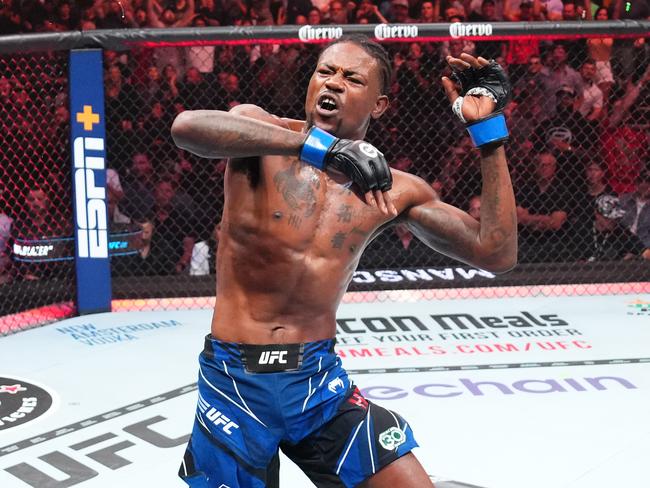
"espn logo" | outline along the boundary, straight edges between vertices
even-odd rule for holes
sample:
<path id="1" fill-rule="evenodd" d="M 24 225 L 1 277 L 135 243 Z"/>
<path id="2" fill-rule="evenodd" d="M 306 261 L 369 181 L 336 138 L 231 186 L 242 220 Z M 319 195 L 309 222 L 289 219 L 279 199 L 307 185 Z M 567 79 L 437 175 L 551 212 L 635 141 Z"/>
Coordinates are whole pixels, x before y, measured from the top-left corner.
<path id="1" fill-rule="evenodd" d="M 104 148 L 104 139 L 92 137 L 76 137 L 73 142 L 75 207 L 77 226 L 78 257 L 83 258 L 108 258 L 108 225 L 105 188 L 101 184 L 97 185 L 97 176 L 105 170 L 105 161 L 102 155 L 87 155 L 87 152 L 95 152 L 103 155 Z"/>
<path id="2" fill-rule="evenodd" d="M 288 351 L 276 351 L 263 351 L 260 355 L 258 362 L 258 364 L 263 365 L 271 365 L 275 363 L 280 364 L 287 364 L 286 356 Z"/>

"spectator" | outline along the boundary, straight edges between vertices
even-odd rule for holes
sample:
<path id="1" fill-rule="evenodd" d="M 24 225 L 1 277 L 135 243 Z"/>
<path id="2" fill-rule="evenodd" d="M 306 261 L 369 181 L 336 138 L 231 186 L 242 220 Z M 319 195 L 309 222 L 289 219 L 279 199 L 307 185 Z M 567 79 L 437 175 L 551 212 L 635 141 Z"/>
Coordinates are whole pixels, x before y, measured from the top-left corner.
<path id="1" fill-rule="evenodd" d="M 20 14 L 14 6 L 14 0 L 3 0 L 0 4 L 0 32 L 4 35 L 21 33 L 22 29 L 22 19 Z"/>
<path id="2" fill-rule="evenodd" d="M 616 62 L 618 77 L 625 83 L 630 81 L 637 70 L 644 68 L 643 58 L 645 54 L 645 38 L 641 37 L 636 39 L 616 39 L 614 46 L 614 58 Z M 615 0 L 612 19 L 616 20 L 633 19 L 646 19 L 650 18 L 650 4 L 647 0 L 635 1 L 631 1 Z"/>
<path id="3" fill-rule="evenodd" d="M 199 108 L 223 108 L 222 101 L 223 97 L 221 93 L 210 93 L 218 91 L 218 85 L 210 85 L 206 80 L 204 75 L 195 67 L 190 67 L 186 72 L 183 83 L 179 87 L 179 97 L 182 102 L 186 110 L 195 110 Z"/>
<path id="4" fill-rule="evenodd" d="M 3 208 L 5 204 L 7 195 L 8 194 L 2 181 L 0 181 L 0 285 L 10 282 L 12 278 L 11 273 L 11 265 L 9 243 L 11 237 L 13 220 L 10 216 L 5 213 Z"/>
<path id="5" fill-rule="evenodd" d="M 468 21 L 473 22 L 495 22 L 503 19 L 497 16 L 495 1 L 493 0 L 482 0 L 481 9 L 480 13 L 473 12 L 468 16 Z M 481 56 L 487 59 L 495 59 L 503 54 L 503 43 L 500 41 L 490 41 L 487 40 L 476 43 L 475 55 Z"/>
<path id="6" fill-rule="evenodd" d="M 128 20 L 133 20 L 131 16 L 127 17 L 126 12 L 121 2 L 113 1 L 106 1 L 102 6 L 102 8 L 96 8 L 95 24 L 101 29 L 115 29 L 128 28 L 132 26 L 132 23 Z M 129 7 L 126 9 L 130 12 Z"/>
<path id="7" fill-rule="evenodd" d="M 186 27 L 190 25 L 194 16 L 195 3 L 194 0 L 187 0 L 187 5 L 178 19 L 174 10 L 168 6 L 162 9 L 157 0 L 147 0 L 147 16 L 150 27 L 158 28 L 173 27 Z M 154 50 L 154 61 L 161 71 L 164 65 L 171 64 L 175 68 L 178 73 L 182 73 L 184 66 L 183 52 L 181 48 L 173 47 L 161 47 Z"/>
<path id="8" fill-rule="evenodd" d="M 12 239 L 37 240 L 44 240 L 71 235 L 72 231 L 69 218 L 65 218 L 61 215 L 56 215 L 56 211 L 44 186 L 31 182 L 25 196 L 25 201 L 20 203 L 17 207 L 22 210 L 16 213 L 12 228 Z M 20 262 L 15 264 L 19 275 L 22 279 L 31 281 L 54 276 L 62 267 L 61 262 L 40 262 L 34 263 Z"/>
<path id="9" fill-rule="evenodd" d="M 616 196 L 604 194 L 596 199 L 595 217 L 593 223 L 592 238 L 585 250 L 587 261 L 612 261 L 633 259 L 642 255 L 644 251 L 644 247 L 639 238 L 622 225 L 620 221 L 625 212 L 620 208 L 619 200 Z"/>
<path id="10" fill-rule="evenodd" d="M 298 24 L 297 19 L 298 16 L 305 18 L 308 16 L 310 10 L 313 6 L 311 0 L 288 0 L 286 8 L 286 20 L 288 24 Z"/>
<path id="11" fill-rule="evenodd" d="M 322 22 L 322 18 L 323 18 L 321 10 L 315 7 L 310 9 L 307 15 L 307 21 L 309 25 L 320 25 Z"/>
<path id="12" fill-rule="evenodd" d="M 603 94 L 604 101 L 608 100 L 614 81 L 611 64 L 611 60 L 614 38 L 599 38 L 591 38 L 587 39 L 587 49 L 589 58 L 595 60 L 596 70 L 595 82 L 601 90 Z M 609 17 L 607 8 L 602 7 L 597 9 L 595 16 L 595 20 L 600 21 L 609 20 Z M 588 18 L 591 18 L 589 10 L 587 12 Z"/>
<path id="13" fill-rule="evenodd" d="M 413 23 L 416 21 L 409 16 L 409 10 L 410 6 L 408 0 L 391 0 L 390 5 L 390 11 L 387 17 L 393 23 Z"/>
<path id="14" fill-rule="evenodd" d="M 576 93 L 571 86 L 562 86 L 555 95 L 557 105 L 554 116 L 541 122 L 534 131 L 533 140 L 537 151 L 550 150 L 555 154 L 563 174 L 568 170 L 575 167 L 579 158 L 593 146 L 595 132 L 595 125 L 591 124 L 575 109 L 577 98 Z"/>
<path id="15" fill-rule="evenodd" d="M 520 188 L 517 197 L 519 204 L 517 208 L 518 222 L 520 226 L 520 256 L 522 262 L 552 262 L 563 261 L 571 258 L 572 254 L 567 248 L 565 239 L 568 210 L 572 196 L 557 173 L 557 160 L 551 152 L 546 151 L 539 153 L 536 157 L 536 171 L 532 181 Z"/>
<path id="16" fill-rule="evenodd" d="M 544 91 L 544 79 L 547 75 L 543 71 L 544 67 L 542 63 L 541 58 L 538 54 L 533 54 L 528 58 L 526 70 L 514 83 L 513 92 L 513 98 L 518 102 L 526 102 L 533 100 L 540 102 Z"/>
<path id="17" fill-rule="evenodd" d="M 191 46 L 187 48 L 186 55 L 186 63 L 188 68 L 194 68 L 203 74 L 209 74 L 214 71 L 215 57 L 215 46 Z M 202 16 L 196 16 L 192 22 L 192 26 L 198 28 L 204 27 L 208 24 L 206 18 Z"/>
<path id="18" fill-rule="evenodd" d="M 567 21 L 575 21 L 580 19 L 579 15 L 579 11 L 576 5 L 574 0 L 563 0 L 562 16 L 562 20 Z"/>
<path id="19" fill-rule="evenodd" d="M 204 21 L 206 25 L 211 26 L 219 26 L 223 24 L 224 14 L 221 10 L 223 5 L 214 1 L 216 0 L 199 0 L 198 8 L 197 13 Z"/>
<path id="20" fill-rule="evenodd" d="M 603 94 L 601 90 L 595 83 L 596 77 L 596 65 L 593 60 L 589 59 L 583 63 L 580 72 L 584 87 L 583 92 L 583 96 L 578 110 L 583 117 L 588 121 L 596 121 L 600 119 L 603 111 Z"/>
<path id="21" fill-rule="evenodd" d="M 107 211 L 108 215 L 109 225 L 116 224 L 131 224 L 131 219 L 120 210 L 118 205 L 121 199 L 120 193 L 113 187 L 107 184 Z"/>
<path id="22" fill-rule="evenodd" d="M 218 79 L 224 94 L 224 100 L 228 108 L 231 108 L 236 105 L 239 105 L 245 97 L 243 96 L 238 75 L 236 73 L 223 71 L 224 72 L 219 73 Z"/>
<path id="23" fill-rule="evenodd" d="M 540 54 L 539 40 L 522 38 L 518 38 L 507 41 L 505 48 L 505 61 L 508 66 L 508 72 L 512 83 L 516 84 L 530 66 L 530 62 L 533 57 L 539 62 L 537 73 L 542 69 Z M 521 2 L 518 10 L 514 9 L 510 0 L 507 0 L 505 5 L 504 15 L 507 20 L 516 21 L 529 22 L 541 18 L 533 15 L 532 2 L 525 0 Z"/>
<path id="24" fill-rule="evenodd" d="M 614 104 L 605 123 L 606 128 L 600 140 L 604 158 L 608 165 L 609 181 L 612 187 L 619 195 L 625 193 L 632 193 L 637 190 L 635 184 L 639 175 L 647 164 L 650 153 L 650 136 L 648 129 L 646 110 L 648 106 L 647 100 L 650 99 L 650 65 L 644 75 L 637 83 L 628 82 L 624 94 Z M 638 102 L 645 99 L 645 103 Z"/>
<path id="25" fill-rule="evenodd" d="M 115 274 L 122 276 L 155 276 L 168 274 L 165 269 L 161 268 L 161 264 L 163 257 L 153 243 L 155 232 L 155 227 L 152 221 L 148 220 L 143 220 L 138 224 L 141 229 L 138 246 L 137 245 L 138 253 L 120 257 L 111 260 Z"/>
<path id="26" fill-rule="evenodd" d="M 361 21 L 365 21 L 370 24 L 388 23 L 388 21 L 381 13 L 378 7 L 374 4 L 372 0 L 360 0 L 358 8 L 355 15 L 356 17 L 356 23 L 364 23 Z"/>
<path id="27" fill-rule="evenodd" d="M 420 5 L 419 14 L 416 20 L 419 23 L 434 23 L 440 21 L 440 0 L 423 0 Z"/>
<path id="28" fill-rule="evenodd" d="M 329 6 L 329 10 L 328 23 L 333 24 L 348 24 L 348 11 L 345 7 L 343 1 L 339 0 L 331 0 Z"/>
<path id="29" fill-rule="evenodd" d="M 197 242 L 194 246 L 189 270 L 189 274 L 192 276 L 199 276 L 211 274 L 211 272 L 215 270 L 215 264 L 221 226 L 220 221 L 212 231 L 209 239 Z"/>
<path id="30" fill-rule="evenodd" d="M 576 259 L 580 260 L 585 259 L 584 253 L 585 249 L 584 243 L 587 236 L 591 235 L 594 225 L 594 213 L 597 209 L 596 202 L 599 197 L 603 195 L 616 195 L 611 187 L 607 182 L 607 165 L 603 162 L 593 158 L 585 167 L 584 176 L 574 196 L 573 212 L 569 221 L 570 225 L 570 244 L 576 247 Z"/>
<path id="31" fill-rule="evenodd" d="M 124 183 L 124 207 L 126 214 L 131 216 L 137 220 L 142 220 L 151 213 L 154 203 L 153 193 L 154 185 L 154 169 L 148 155 L 144 153 L 137 153 L 133 155 L 131 167 L 127 173 Z"/>
<path id="32" fill-rule="evenodd" d="M 554 115 L 557 106 L 556 95 L 563 86 L 567 86 L 575 92 L 577 97 L 582 97 L 582 92 L 583 88 L 581 76 L 574 69 L 567 65 L 567 50 L 563 43 L 555 43 L 552 49 L 548 67 L 543 67 L 541 71 L 545 76 L 541 78 L 544 92 L 543 95 L 546 102 L 545 109 L 549 114 Z"/>
<path id="33" fill-rule="evenodd" d="M 192 252 L 196 239 L 193 216 L 188 214 L 186 210 L 182 210 L 173 202 L 176 192 L 173 180 L 162 178 L 155 184 L 154 195 L 153 222 L 156 232 L 151 244 L 160 252 L 160 269 L 163 274 L 178 274 L 187 271 L 191 260 Z"/>
<path id="34" fill-rule="evenodd" d="M 443 201 L 459 208 L 466 208 L 468 203 L 468 197 L 471 195 L 479 194 L 481 189 L 481 184 L 478 171 L 480 171 L 478 158 L 474 150 L 468 137 L 464 137 L 454 146 L 449 148 L 440 172 L 436 179 L 431 185 L 434 190 L 438 193 Z"/>
<path id="35" fill-rule="evenodd" d="M 621 207 L 625 213 L 622 223 L 631 233 L 639 238 L 645 248 L 644 257 L 650 260 L 650 168 L 646 168 L 638 177 L 636 191 L 632 193 L 628 193 L 621 196 Z"/>

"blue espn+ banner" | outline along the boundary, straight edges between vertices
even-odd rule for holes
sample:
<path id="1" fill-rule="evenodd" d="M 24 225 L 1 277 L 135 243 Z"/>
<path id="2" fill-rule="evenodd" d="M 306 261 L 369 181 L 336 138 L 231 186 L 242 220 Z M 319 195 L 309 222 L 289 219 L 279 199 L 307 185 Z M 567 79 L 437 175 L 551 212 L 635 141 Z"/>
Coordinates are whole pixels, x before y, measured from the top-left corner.
<path id="1" fill-rule="evenodd" d="M 72 170 L 75 225 L 75 256 L 77 283 L 77 294 L 78 314 L 111 311 L 111 283 L 109 253 L 109 234 L 106 195 L 105 119 L 102 58 L 102 51 L 98 49 L 90 50 L 73 50 L 70 54 L 69 78 L 71 126 Z"/>

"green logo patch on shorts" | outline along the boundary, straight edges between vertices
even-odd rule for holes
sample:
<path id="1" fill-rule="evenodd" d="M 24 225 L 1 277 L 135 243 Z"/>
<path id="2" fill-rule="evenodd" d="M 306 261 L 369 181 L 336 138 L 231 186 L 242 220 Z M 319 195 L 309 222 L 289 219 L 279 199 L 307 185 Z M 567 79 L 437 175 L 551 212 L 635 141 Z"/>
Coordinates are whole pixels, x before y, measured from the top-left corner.
<path id="1" fill-rule="evenodd" d="M 402 430 L 397 427 L 390 427 L 389 429 L 383 432 L 379 436 L 379 442 L 384 449 L 389 450 L 394 450 L 406 441 L 406 436 L 403 430 Z"/>

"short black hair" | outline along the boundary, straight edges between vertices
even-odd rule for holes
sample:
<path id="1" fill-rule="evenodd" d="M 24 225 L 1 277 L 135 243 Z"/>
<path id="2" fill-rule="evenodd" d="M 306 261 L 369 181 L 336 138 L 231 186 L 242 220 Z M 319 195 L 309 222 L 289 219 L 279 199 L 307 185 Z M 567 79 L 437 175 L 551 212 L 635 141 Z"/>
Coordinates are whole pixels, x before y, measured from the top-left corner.
<path id="1" fill-rule="evenodd" d="M 337 44 L 346 43 L 354 44 L 362 48 L 368 54 L 375 59 L 379 66 L 381 81 L 380 87 L 382 95 L 389 95 L 390 91 L 392 66 L 389 54 L 382 45 L 370 39 L 366 36 L 361 34 L 345 35 L 329 43 L 321 52 L 321 54 L 330 47 Z"/>

